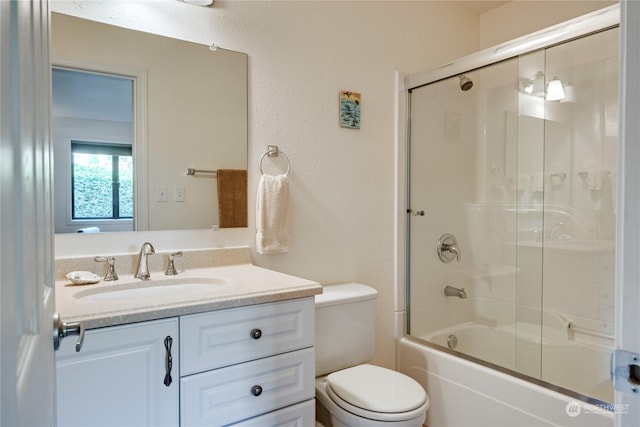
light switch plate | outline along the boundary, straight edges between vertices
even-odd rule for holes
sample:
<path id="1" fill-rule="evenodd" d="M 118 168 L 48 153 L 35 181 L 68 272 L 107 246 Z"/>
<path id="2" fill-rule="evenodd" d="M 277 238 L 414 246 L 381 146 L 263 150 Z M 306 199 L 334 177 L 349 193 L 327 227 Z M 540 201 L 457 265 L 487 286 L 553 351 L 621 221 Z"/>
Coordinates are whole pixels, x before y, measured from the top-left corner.
<path id="1" fill-rule="evenodd" d="M 157 186 L 156 187 L 156 202 L 166 202 L 167 200 L 167 186 L 165 185 L 159 185 Z"/>

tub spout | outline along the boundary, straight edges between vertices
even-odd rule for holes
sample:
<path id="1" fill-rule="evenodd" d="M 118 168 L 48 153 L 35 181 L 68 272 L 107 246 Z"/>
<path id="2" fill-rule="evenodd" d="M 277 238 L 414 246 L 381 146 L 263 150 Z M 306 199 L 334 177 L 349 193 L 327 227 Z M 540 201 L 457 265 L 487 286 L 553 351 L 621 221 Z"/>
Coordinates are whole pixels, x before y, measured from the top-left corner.
<path id="1" fill-rule="evenodd" d="M 457 297 L 461 299 L 466 299 L 467 297 L 466 293 L 464 288 L 458 288 L 448 285 L 447 284 L 444 288 L 444 292 L 445 296 L 452 296 Z"/>

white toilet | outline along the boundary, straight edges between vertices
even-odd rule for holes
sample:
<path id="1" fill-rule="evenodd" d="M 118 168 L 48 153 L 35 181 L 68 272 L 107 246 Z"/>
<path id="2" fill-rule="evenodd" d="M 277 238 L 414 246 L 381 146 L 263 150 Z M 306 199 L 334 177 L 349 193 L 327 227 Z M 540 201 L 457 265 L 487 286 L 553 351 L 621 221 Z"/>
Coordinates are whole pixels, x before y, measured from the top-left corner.
<path id="1" fill-rule="evenodd" d="M 374 352 L 377 290 L 355 282 L 324 287 L 324 293 L 315 297 L 316 369 L 316 416 L 319 422 L 328 427 L 384 426 L 391 425 L 395 427 L 422 427 L 429 404 L 428 396 L 420 384 L 411 378 L 399 372 L 363 363 L 372 359 Z"/>

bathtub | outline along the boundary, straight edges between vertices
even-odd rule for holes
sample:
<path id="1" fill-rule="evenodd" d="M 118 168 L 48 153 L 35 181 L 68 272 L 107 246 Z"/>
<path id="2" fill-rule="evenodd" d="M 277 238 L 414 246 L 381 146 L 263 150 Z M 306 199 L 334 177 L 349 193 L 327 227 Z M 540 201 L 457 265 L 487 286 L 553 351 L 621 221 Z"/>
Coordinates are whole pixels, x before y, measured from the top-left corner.
<path id="1" fill-rule="evenodd" d="M 493 363 L 510 369 L 515 370 L 515 357 L 513 335 L 503 330 L 484 324 L 471 322 L 440 330 L 434 333 L 426 335 L 420 337 L 421 339 L 441 346 L 446 348 L 450 348 L 473 357 L 488 361 L 492 361 Z M 454 337 L 455 341 L 450 343 L 451 337 Z"/>
<path id="2" fill-rule="evenodd" d="M 570 386 L 571 379 L 566 378 L 571 369 L 566 367 L 582 356 L 593 353 L 600 357 L 608 357 L 610 350 L 591 343 L 580 343 L 563 331 L 544 330 L 544 350 L 541 358 L 539 333 L 526 334 L 533 325 L 517 325 L 519 334 L 518 346 L 513 345 L 515 325 L 500 327 L 475 323 L 468 323 L 438 331 L 420 338 L 406 337 L 399 340 L 398 349 L 398 370 L 417 380 L 429 394 L 431 403 L 426 422 L 429 427 L 455 427 L 578 426 L 613 426 L 613 415 L 611 405 L 602 404 L 596 400 L 589 404 L 539 384 L 514 376 L 499 368 L 493 368 L 464 358 L 447 349 L 449 336 L 455 335 L 457 339 L 456 350 L 484 360 L 491 360 L 509 369 L 515 369 L 516 353 L 519 371 L 547 372 L 549 376 L 557 377 L 544 379 L 560 386 Z M 603 387 L 608 387 L 608 363 L 602 368 L 606 371 L 593 376 L 599 379 L 587 378 Z M 584 381 L 584 375 L 575 375 L 574 381 Z M 439 348 L 430 343 L 438 344 L 445 349 Z"/>

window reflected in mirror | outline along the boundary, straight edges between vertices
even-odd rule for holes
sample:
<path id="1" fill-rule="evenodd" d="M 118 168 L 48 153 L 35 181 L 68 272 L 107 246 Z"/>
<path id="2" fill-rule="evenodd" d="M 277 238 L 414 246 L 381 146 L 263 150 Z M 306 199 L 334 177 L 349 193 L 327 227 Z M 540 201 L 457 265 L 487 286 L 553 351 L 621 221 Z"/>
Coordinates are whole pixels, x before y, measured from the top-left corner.
<path id="1" fill-rule="evenodd" d="M 71 141 L 71 148 L 72 158 L 71 167 L 72 221 L 93 220 L 110 220 L 133 219 L 133 166 L 131 145 L 108 144 Z"/>

